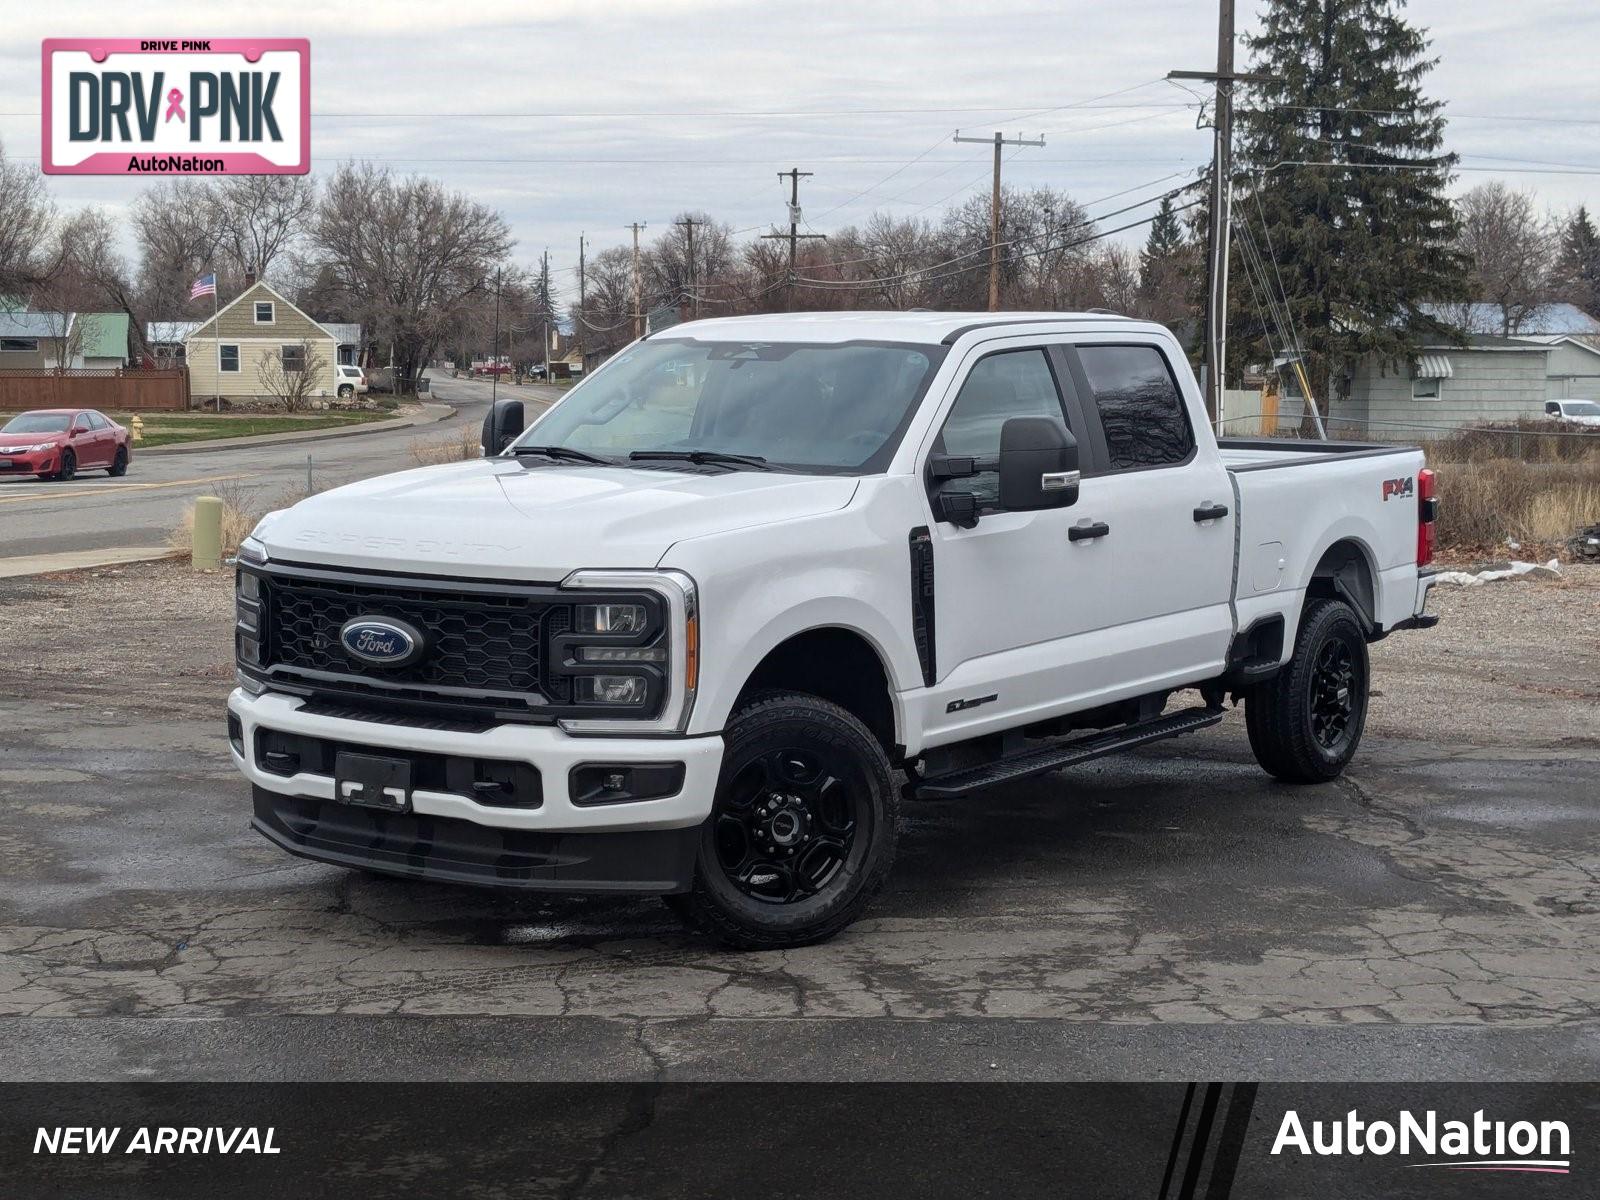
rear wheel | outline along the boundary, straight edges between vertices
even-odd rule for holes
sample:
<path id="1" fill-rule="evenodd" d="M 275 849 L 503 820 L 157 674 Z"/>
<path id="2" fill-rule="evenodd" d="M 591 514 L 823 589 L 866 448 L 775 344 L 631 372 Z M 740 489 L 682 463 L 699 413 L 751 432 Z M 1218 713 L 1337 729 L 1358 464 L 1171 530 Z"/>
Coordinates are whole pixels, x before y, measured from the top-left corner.
<path id="1" fill-rule="evenodd" d="M 54 478 L 63 481 L 70 481 L 75 477 L 77 468 L 75 453 L 69 449 L 64 451 Z"/>
<path id="2" fill-rule="evenodd" d="M 1363 733 L 1369 694 L 1369 663 L 1365 633 L 1353 610 L 1342 601 L 1315 599 L 1308 602 L 1300 624 L 1293 655 L 1277 676 L 1251 689 L 1245 700 L 1250 744 L 1259 764 L 1277 779 L 1301 783 L 1327 782 L 1337 777 L 1355 753 Z"/>
<path id="3" fill-rule="evenodd" d="M 898 803 L 888 759 L 880 743 L 859 720 L 838 705 L 802 693 L 768 693 L 757 696 L 734 716 L 725 735 L 726 749 L 712 814 L 703 828 L 693 888 L 687 895 L 668 898 L 671 907 L 721 943 L 740 949 L 780 949 L 828 939 L 855 920 L 882 886 L 894 857 Z"/>
<path id="4" fill-rule="evenodd" d="M 121 477 L 125 475 L 128 467 L 128 453 L 126 447 L 118 447 L 112 464 L 108 469 L 108 475 L 112 477 Z"/>
<path id="5" fill-rule="evenodd" d="M 350 399 L 354 394 L 354 389 L 353 385 L 340 385 L 337 390 L 337 396 L 341 399 Z"/>

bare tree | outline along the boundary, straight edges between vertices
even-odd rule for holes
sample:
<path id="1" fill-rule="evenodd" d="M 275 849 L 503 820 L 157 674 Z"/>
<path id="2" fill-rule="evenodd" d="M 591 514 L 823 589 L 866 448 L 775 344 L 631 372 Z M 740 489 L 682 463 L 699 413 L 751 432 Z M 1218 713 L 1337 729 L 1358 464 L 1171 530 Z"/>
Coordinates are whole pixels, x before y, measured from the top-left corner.
<path id="1" fill-rule="evenodd" d="M 330 364 L 313 343 L 303 340 L 298 343 L 278 347 L 262 357 L 257 367 L 258 380 L 265 391 L 286 413 L 300 412 L 311 406 L 312 400 L 326 391 L 326 382 Z"/>
<path id="2" fill-rule="evenodd" d="M 1472 281 L 1478 296 L 1499 308 L 1501 335 L 1512 336 L 1531 313 L 1550 299 L 1557 279 L 1558 237 L 1553 221 L 1539 210 L 1533 193 L 1516 190 L 1496 180 L 1474 188 L 1463 196 L 1458 204 L 1462 230 L 1461 249 L 1470 257 Z"/>
<path id="3" fill-rule="evenodd" d="M 344 165 L 329 181 L 313 220 L 311 240 L 323 268 L 349 308 L 379 339 L 391 342 L 397 373 L 397 389 L 414 387 L 415 374 L 458 321 L 464 304 L 493 287 L 494 268 L 510 253 L 512 238 L 504 218 L 497 211 L 421 177 L 398 178 L 372 164 Z"/>
<path id="4" fill-rule="evenodd" d="M 154 320 L 177 319 L 189 313 L 189 291 L 194 280 L 208 271 L 219 270 L 218 289 L 224 294 L 236 290 L 237 280 L 223 278 L 228 273 L 218 261 L 220 232 L 208 182 L 199 180 L 181 179 L 157 183 L 136 197 L 129 214 L 140 255 L 136 289 L 141 307 Z"/>
<path id="5" fill-rule="evenodd" d="M 220 243 L 237 273 L 264 278 L 276 261 L 304 235 L 316 205 L 316 186 L 310 176 L 284 175 L 230 176 L 210 188 L 209 199 Z"/>
<path id="6" fill-rule="evenodd" d="M 43 251 L 48 242 L 55 215 L 53 204 L 45 190 L 43 178 L 36 169 L 7 160 L 0 145 L 0 296 L 16 298 L 30 291 L 48 275 L 49 265 Z"/>

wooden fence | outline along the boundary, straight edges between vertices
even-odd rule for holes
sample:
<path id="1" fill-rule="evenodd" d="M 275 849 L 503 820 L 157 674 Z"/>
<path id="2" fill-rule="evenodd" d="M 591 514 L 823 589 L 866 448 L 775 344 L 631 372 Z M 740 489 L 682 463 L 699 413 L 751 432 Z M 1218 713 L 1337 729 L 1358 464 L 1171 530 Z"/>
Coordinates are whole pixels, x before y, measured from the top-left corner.
<path id="1" fill-rule="evenodd" d="M 0 412 L 47 408 L 89 408 L 111 413 L 143 411 L 186 411 L 190 404 L 188 370 L 71 370 L 61 373 L 43 369 L 0 371 Z"/>

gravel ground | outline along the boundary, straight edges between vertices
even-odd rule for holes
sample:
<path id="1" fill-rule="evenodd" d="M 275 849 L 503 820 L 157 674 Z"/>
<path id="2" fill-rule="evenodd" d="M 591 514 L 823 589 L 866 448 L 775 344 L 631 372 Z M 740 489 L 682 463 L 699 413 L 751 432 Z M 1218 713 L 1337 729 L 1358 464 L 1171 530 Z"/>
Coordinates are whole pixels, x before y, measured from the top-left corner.
<path id="1" fill-rule="evenodd" d="M 1432 631 L 1398 634 L 1372 647 L 1376 688 L 1367 730 L 1375 736 L 1484 745 L 1600 749 L 1600 567 L 1570 566 L 1562 579 L 1509 581 L 1470 588 L 1443 585 L 1433 590 L 1430 609 L 1444 618 Z M 23 692 L 50 703 L 109 704 L 126 710 L 171 709 L 215 715 L 231 682 L 231 574 L 196 575 L 180 562 L 161 562 L 0 582 L 0 656 L 33 680 Z M 72 671 L 62 671 L 60 655 L 84 631 L 90 631 L 97 654 L 71 653 Z M 137 679 L 138 688 L 119 692 L 107 683 Z"/>

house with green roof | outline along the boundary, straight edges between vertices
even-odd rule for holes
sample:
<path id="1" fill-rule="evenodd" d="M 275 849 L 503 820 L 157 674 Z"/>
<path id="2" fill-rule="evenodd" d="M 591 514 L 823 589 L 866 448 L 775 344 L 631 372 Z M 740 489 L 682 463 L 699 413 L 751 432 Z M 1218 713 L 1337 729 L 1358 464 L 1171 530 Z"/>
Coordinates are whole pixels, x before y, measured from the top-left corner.
<path id="1" fill-rule="evenodd" d="M 78 353 L 82 360 L 81 367 L 87 369 L 113 369 L 125 366 L 128 361 L 129 334 L 130 326 L 128 313 L 78 313 L 78 321 L 81 332 Z"/>

